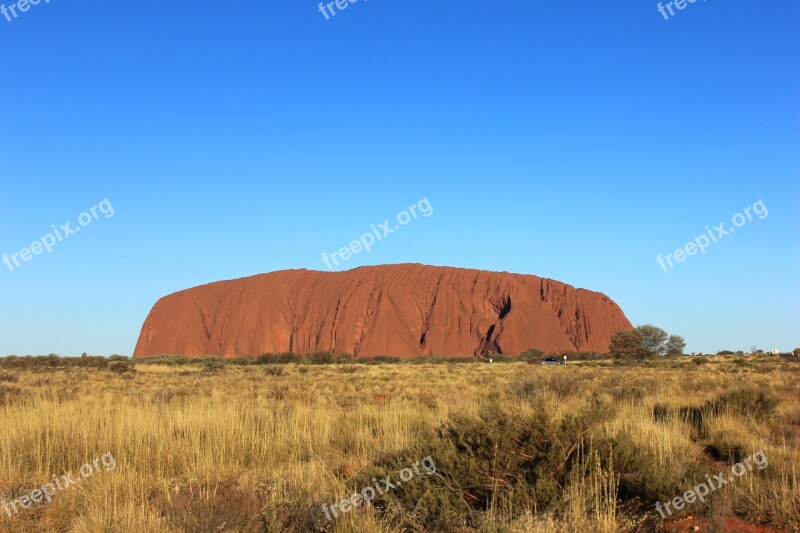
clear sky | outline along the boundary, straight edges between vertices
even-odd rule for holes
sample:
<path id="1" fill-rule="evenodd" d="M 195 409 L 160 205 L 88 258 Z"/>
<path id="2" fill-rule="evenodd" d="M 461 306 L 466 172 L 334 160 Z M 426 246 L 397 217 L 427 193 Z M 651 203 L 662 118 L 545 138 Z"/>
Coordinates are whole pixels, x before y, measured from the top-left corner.
<path id="1" fill-rule="evenodd" d="M 45 0 L 8 21 L 0 14 L 0 184 L 0 253 L 7 253 L 13 270 L 0 262 L 0 354 L 131 354 L 146 314 L 160 296 L 203 283 L 292 268 L 327 270 L 321 253 L 332 253 L 425 197 L 433 209 L 337 267 L 409 262 L 535 274 L 609 294 L 635 324 L 651 323 L 687 338 L 687 351 L 760 348 L 789 350 L 800 344 L 800 184 L 800 3 L 792 1 L 711 0 L 689 4 L 666 21 L 654 2 L 534 1 L 480 2 L 358 1 L 326 20 L 313 0 L 159 3 Z M 768 211 L 665 271 L 656 261 L 733 217 L 761 200 Z M 78 216 L 95 205 L 95 217 L 79 231 L 16 266 L 10 257 L 68 221 L 79 228 Z"/>

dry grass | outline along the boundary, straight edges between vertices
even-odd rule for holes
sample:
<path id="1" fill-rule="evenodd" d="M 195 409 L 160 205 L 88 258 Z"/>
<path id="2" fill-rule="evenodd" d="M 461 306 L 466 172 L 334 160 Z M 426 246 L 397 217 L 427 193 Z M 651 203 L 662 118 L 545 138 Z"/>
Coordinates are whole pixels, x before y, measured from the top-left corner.
<path id="1" fill-rule="evenodd" d="M 526 500 L 503 498 L 504 485 L 492 486 L 491 506 L 475 506 L 458 527 L 465 531 L 653 531 L 664 525 L 641 495 L 663 490 L 675 497 L 704 479 L 697 474 L 730 468 L 708 450 L 741 449 L 748 455 L 762 449 L 770 461 L 767 470 L 750 472 L 689 511 L 695 516 L 736 515 L 742 520 L 786 531 L 800 530 L 800 490 L 798 483 L 800 427 L 800 364 L 775 361 L 738 364 L 722 357 L 698 366 L 687 359 L 628 366 L 598 362 L 551 368 L 525 364 L 301 365 L 227 367 L 209 370 L 140 364 L 132 375 L 97 369 L 66 368 L 13 370 L 0 385 L 0 498 L 12 499 L 109 451 L 118 462 L 115 470 L 97 474 L 58 494 L 50 504 L 38 504 L 9 518 L 0 508 L 0 531 L 150 532 L 281 531 L 401 531 L 415 527 L 387 508 L 361 507 L 332 522 L 320 518 L 320 505 L 344 498 L 365 472 L 398 456 L 435 455 L 443 447 L 440 429 L 457 420 L 479 420 L 487 411 L 525 421 L 546 412 L 555 425 L 599 402 L 614 410 L 587 430 L 565 466 L 558 499 L 540 508 L 540 493 L 530 493 Z M 707 416 L 700 431 L 680 415 L 681 408 L 697 406 L 745 386 L 771 391 L 780 400 L 772 416 L 726 411 Z M 662 479 L 667 487 L 646 491 L 638 477 Z M 653 416 L 657 405 L 663 416 Z"/>

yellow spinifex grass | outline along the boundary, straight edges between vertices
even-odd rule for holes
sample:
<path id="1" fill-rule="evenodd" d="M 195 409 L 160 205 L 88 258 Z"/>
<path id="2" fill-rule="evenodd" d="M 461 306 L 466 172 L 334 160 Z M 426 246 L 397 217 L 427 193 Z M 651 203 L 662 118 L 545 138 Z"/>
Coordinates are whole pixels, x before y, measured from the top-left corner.
<path id="1" fill-rule="evenodd" d="M 599 396 L 617 406 L 612 419 L 599 425 L 587 439 L 624 438 L 653 457 L 652 469 L 678 469 L 687 464 L 708 462 L 707 443 L 739 443 L 749 454 L 761 449 L 769 459 L 771 476 L 746 474 L 727 490 L 726 505 L 742 519 L 788 530 L 800 527 L 798 477 L 800 429 L 800 365 L 751 363 L 743 367 L 723 358 L 702 366 L 679 360 L 616 367 L 608 362 L 552 367 L 524 364 L 282 365 L 283 372 L 267 373 L 263 366 L 230 366 L 209 373 L 190 366 L 139 365 L 131 378 L 96 368 L 11 369 L 19 378 L 0 407 L 0 499 L 13 499 L 109 451 L 117 461 L 115 470 L 97 473 L 56 494 L 52 502 L 22 510 L 10 517 L 0 508 L 0 532 L 66 531 L 85 532 L 276 531 L 289 524 L 303 524 L 302 515 L 321 502 L 333 502 L 346 496 L 346 481 L 384 457 L 428 443 L 453 415 L 474 416 L 494 402 L 523 419 L 543 408 L 557 421 L 572 414 Z M 652 510 L 619 505 L 619 476 L 609 466 L 615 458 L 579 457 L 557 507 L 546 512 L 531 508 L 521 516 L 499 505 L 484 511 L 478 529 L 485 531 L 628 531 L 652 517 Z M 682 406 L 697 405 L 744 384 L 771 390 L 782 400 L 771 420 L 728 414 L 708 419 L 702 437 L 674 412 Z M 397 531 L 403 526 L 387 522 L 366 505 L 325 526 L 331 531 Z M 516 392 L 527 381 L 529 389 L 540 388 L 540 403 Z M 652 414 L 657 405 L 666 406 L 671 415 L 657 421 Z"/>

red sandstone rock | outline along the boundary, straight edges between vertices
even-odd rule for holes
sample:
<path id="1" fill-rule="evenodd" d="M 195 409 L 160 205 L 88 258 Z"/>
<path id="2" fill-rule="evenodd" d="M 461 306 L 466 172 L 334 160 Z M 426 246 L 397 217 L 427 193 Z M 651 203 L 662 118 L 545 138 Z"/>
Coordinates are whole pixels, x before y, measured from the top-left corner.
<path id="1" fill-rule="evenodd" d="M 255 356 L 266 353 L 330 351 L 364 357 L 382 355 L 413 357 L 432 355 L 449 356 L 471 356 L 491 352 L 518 354 L 533 347 L 548 351 L 607 351 L 612 333 L 632 327 L 620 308 L 608 296 L 537 276 L 408 264 L 363 267 L 343 272 L 287 270 L 205 285 L 168 295 L 157 302 L 144 324 L 133 356 L 172 354 L 189 355 Z"/>

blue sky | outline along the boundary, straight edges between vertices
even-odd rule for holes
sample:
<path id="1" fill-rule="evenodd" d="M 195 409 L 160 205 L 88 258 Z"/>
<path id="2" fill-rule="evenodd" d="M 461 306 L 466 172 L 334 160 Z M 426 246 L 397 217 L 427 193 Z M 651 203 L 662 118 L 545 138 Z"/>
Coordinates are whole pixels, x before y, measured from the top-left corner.
<path id="1" fill-rule="evenodd" d="M 107 199 L 115 210 L 12 270 L 0 262 L 0 354 L 131 354 L 144 318 L 158 297 L 199 284 L 289 268 L 327 269 L 321 259 L 421 199 L 428 198 L 434 215 L 420 217 L 343 266 L 411 262 L 535 274 L 606 293 L 619 303 L 633 324 L 653 323 L 687 338 L 687 351 L 760 348 L 791 349 L 800 344 L 800 240 L 800 104 L 800 4 L 786 0 L 764 3 L 712 0 L 691 4 L 665 21 L 652 2 L 423 2 L 359 1 L 327 21 L 313 1 L 143 3 L 53 0 L 32 7 L 10 22 L 1 16 L 0 131 L 0 253 L 15 254 L 58 226 Z M 655 256 L 670 253 L 761 199 L 769 211 L 664 273 Z"/>

